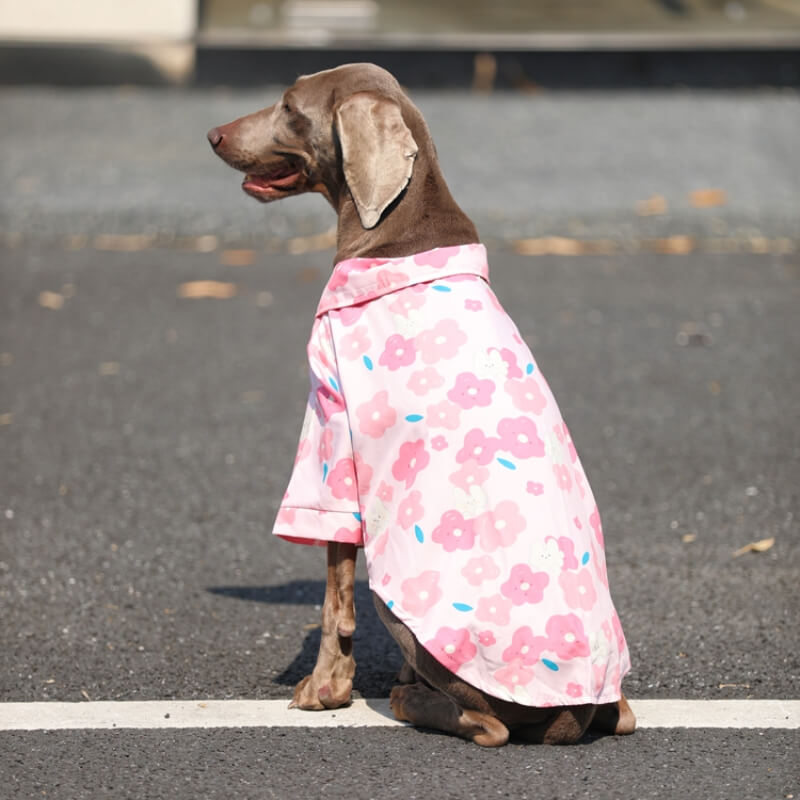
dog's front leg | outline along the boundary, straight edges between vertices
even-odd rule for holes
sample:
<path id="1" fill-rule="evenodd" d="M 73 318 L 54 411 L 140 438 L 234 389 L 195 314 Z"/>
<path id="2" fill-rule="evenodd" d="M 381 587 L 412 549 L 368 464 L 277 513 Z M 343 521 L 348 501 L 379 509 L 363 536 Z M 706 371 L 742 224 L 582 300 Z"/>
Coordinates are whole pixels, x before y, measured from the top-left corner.
<path id="1" fill-rule="evenodd" d="M 356 545 L 329 541 L 327 548 L 327 581 L 322 613 L 322 627 L 320 647 L 316 664 L 312 674 L 300 681 L 295 688 L 293 699 L 289 706 L 309 710 L 316 710 L 336 708 L 349 703 L 355 666 L 352 650 L 352 638 L 355 628 L 354 589 L 355 577 Z"/>

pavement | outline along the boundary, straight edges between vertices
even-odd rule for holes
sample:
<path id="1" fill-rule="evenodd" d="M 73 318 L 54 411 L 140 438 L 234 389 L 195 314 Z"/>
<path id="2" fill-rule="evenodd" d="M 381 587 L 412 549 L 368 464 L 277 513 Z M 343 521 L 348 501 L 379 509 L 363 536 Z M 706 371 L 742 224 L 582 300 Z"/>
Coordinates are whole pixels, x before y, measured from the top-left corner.
<path id="1" fill-rule="evenodd" d="M 313 310 L 331 264 L 330 211 L 315 197 L 262 207 L 241 194 L 238 177 L 211 155 L 204 130 L 271 101 L 276 92 L 2 89 L 0 174 L 5 188 L 0 204 L 0 701 L 285 699 L 314 662 L 324 575 L 322 552 L 274 540 L 267 534 L 292 463 L 307 384 L 304 349 Z M 603 515 L 612 590 L 635 664 L 624 688 L 635 699 L 798 699 L 800 671 L 797 425 L 800 276 L 800 165 L 793 157 L 800 105 L 796 92 L 698 93 L 686 92 L 479 96 L 444 92 L 415 94 L 432 128 L 453 192 L 476 221 L 490 249 L 493 285 L 536 355 L 568 421 Z M 401 796 L 788 798 L 800 794 L 796 730 L 642 730 L 630 739 L 589 738 L 582 747 L 484 750 L 435 734 L 396 728 L 337 731 L 273 727 L 260 729 L 0 732 L 0 797 L 162 797 Z M 386 698 L 400 657 L 372 611 L 362 563 L 357 587 L 356 694 L 365 698 Z M 204 281 L 217 298 L 192 297 L 197 281 Z"/>

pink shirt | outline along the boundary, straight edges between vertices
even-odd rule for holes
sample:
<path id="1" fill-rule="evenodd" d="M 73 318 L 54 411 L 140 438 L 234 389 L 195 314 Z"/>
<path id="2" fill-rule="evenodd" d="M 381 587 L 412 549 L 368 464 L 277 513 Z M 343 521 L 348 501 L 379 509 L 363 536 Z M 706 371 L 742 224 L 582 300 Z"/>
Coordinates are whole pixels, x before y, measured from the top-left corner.
<path id="1" fill-rule="evenodd" d="M 476 243 L 392 259 L 352 259 L 337 264 L 321 298 L 308 347 L 312 387 L 294 468 L 273 532 L 296 543 L 321 544 L 334 539 L 364 546 L 371 588 L 437 660 L 471 684 L 496 697 L 534 707 L 611 702 L 620 698 L 620 681 L 629 669 L 628 648 L 609 593 L 600 516 L 571 438 L 554 399 L 529 350 L 489 286 L 485 247 Z"/>

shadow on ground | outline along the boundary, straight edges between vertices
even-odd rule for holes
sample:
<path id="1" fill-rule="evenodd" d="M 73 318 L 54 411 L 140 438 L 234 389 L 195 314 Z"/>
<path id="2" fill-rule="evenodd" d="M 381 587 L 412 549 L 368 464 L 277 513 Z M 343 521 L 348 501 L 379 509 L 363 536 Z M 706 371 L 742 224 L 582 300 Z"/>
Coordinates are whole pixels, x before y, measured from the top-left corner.
<path id="1" fill-rule="evenodd" d="M 354 691 L 364 697 L 386 697 L 402 664 L 401 653 L 376 614 L 367 581 L 356 581 L 354 593 L 357 612 L 357 626 L 354 638 L 354 652 L 358 666 L 354 682 Z M 273 586 L 228 586 L 210 587 L 206 590 L 215 595 L 233 599 L 277 605 L 318 605 L 325 592 L 325 582 L 320 580 L 294 580 L 284 584 Z M 286 669 L 274 678 L 275 684 L 293 686 L 313 670 L 319 648 L 321 633 L 319 627 L 309 631 L 303 641 L 301 649 Z"/>

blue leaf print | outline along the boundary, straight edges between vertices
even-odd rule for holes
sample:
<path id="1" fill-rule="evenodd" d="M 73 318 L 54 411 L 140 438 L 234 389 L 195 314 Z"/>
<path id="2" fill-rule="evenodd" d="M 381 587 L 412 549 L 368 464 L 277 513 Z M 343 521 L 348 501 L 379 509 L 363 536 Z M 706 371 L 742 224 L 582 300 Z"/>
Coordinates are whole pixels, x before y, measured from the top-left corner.
<path id="1" fill-rule="evenodd" d="M 508 469 L 512 470 L 516 470 L 516 465 L 512 462 L 503 458 L 497 458 L 498 463 Z"/>
<path id="2" fill-rule="evenodd" d="M 392 600 L 390 600 L 386 605 L 388 609 L 391 609 L 394 605 L 394 601 Z"/>
<path id="3" fill-rule="evenodd" d="M 461 612 L 468 612 L 473 610 L 473 607 L 467 604 L 463 603 L 452 603 L 453 607 L 457 610 Z"/>
<path id="4" fill-rule="evenodd" d="M 365 354 L 362 358 L 363 362 L 369 371 L 373 370 L 373 363 L 371 359 L 366 355 Z"/>
<path id="5" fill-rule="evenodd" d="M 432 285 L 432 289 L 441 292 L 451 292 L 451 288 L 449 286 L 438 284 Z"/>
<path id="6" fill-rule="evenodd" d="M 534 370 L 534 366 L 533 363 L 528 363 L 526 367 L 526 372 L 528 375 L 532 374 Z"/>
<path id="7" fill-rule="evenodd" d="M 559 666 L 551 660 L 543 658 L 542 663 L 549 669 L 553 671 L 559 671 Z"/>
<path id="8" fill-rule="evenodd" d="M 406 421 L 413 422 L 417 422 L 422 420 L 423 419 L 423 415 L 417 414 L 410 414 L 405 417 Z"/>
<path id="9" fill-rule="evenodd" d="M 424 543 L 424 535 L 422 529 L 416 524 L 414 530 L 416 539 L 420 543 Z"/>
<path id="10" fill-rule="evenodd" d="M 339 391 L 339 387 L 336 381 L 333 377 L 330 377 L 329 380 L 330 385 L 332 386 L 334 390 Z"/>
<path id="11" fill-rule="evenodd" d="M 588 551 L 583 554 L 581 562 L 584 566 L 588 563 L 590 559 L 590 555 Z"/>
<path id="12" fill-rule="evenodd" d="M 328 464 L 324 462 L 323 467 L 323 481 L 324 483 L 326 479 L 328 474 Z"/>
<path id="13" fill-rule="evenodd" d="M 360 522 L 362 519 L 360 512 L 352 512 L 355 519 Z"/>

